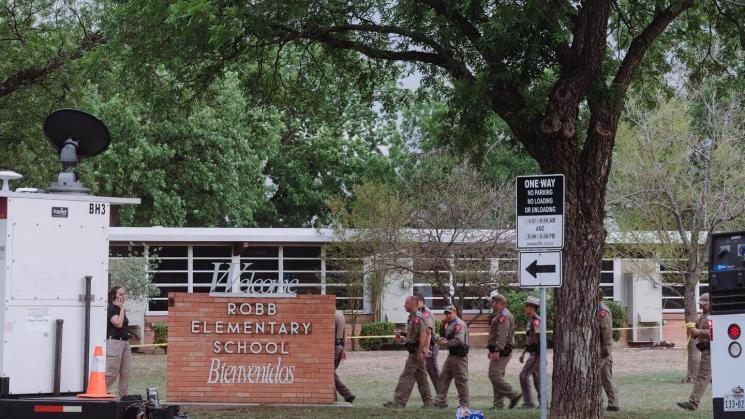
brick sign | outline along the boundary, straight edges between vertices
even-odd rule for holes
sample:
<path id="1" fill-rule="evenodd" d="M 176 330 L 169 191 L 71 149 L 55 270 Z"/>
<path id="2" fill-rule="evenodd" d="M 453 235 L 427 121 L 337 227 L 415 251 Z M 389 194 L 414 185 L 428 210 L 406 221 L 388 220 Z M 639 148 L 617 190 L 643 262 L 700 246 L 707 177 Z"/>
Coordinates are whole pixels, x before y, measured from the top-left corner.
<path id="1" fill-rule="evenodd" d="M 335 297 L 324 295 L 303 295 L 287 298 L 263 298 L 232 296 L 217 297 L 206 294 L 171 293 L 168 298 L 172 303 L 168 315 L 167 397 L 170 402 L 249 403 L 282 403 L 321 404 L 334 402 L 334 373 Z"/>

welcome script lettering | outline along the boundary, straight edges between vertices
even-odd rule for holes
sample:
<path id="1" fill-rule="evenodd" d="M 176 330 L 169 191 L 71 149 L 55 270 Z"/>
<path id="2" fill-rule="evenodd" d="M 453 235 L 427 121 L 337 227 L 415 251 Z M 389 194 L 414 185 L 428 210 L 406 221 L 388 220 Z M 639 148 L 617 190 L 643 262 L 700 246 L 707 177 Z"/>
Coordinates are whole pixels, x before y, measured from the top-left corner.
<path id="1" fill-rule="evenodd" d="M 226 320 L 191 320 L 191 334 L 212 335 L 235 335 L 239 337 L 213 340 L 211 347 L 212 353 L 216 355 L 248 355 L 249 359 L 254 355 L 277 355 L 276 361 L 248 362 L 231 363 L 217 358 L 211 358 L 207 380 L 207 384 L 293 384 L 295 376 L 296 366 L 284 363 L 283 356 L 290 356 L 288 341 L 282 339 L 291 336 L 311 335 L 313 325 L 309 322 L 275 321 L 270 318 L 278 314 L 277 303 L 237 303 L 229 302 L 226 306 Z M 267 340 L 267 336 L 277 336 L 279 339 Z M 255 317 L 250 320 L 243 318 L 249 316 Z"/>
<path id="2" fill-rule="evenodd" d="M 259 295 L 290 296 L 296 296 L 296 287 L 299 283 L 298 279 L 289 279 L 279 278 L 275 279 L 267 278 L 256 278 L 256 272 L 248 270 L 252 263 L 245 263 L 241 264 L 236 262 L 231 263 L 213 262 L 213 275 L 211 285 L 210 293 L 234 293 Z M 227 270 L 222 269 L 225 265 L 229 266 Z"/>

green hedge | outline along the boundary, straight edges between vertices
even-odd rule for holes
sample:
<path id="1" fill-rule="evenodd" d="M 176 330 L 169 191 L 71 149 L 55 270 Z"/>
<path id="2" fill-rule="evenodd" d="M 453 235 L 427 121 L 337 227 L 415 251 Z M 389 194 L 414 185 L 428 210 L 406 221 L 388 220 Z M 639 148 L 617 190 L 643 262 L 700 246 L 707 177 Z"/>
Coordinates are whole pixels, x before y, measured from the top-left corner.
<path id="1" fill-rule="evenodd" d="M 516 330 L 523 331 L 526 329 L 528 319 L 524 312 L 524 302 L 529 295 L 540 296 L 536 293 L 522 291 L 518 292 L 512 291 L 507 291 L 502 294 L 508 299 L 508 306 L 516 322 Z M 619 303 L 609 300 L 604 301 L 610 310 L 612 315 L 614 328 L 622 328 L 627 327 L 627 319 L 625 310 Z M 547 292 L 548 317 L 547 328 L 552 329 L 554 314 L 552 292 Z M 524 335 L 516 335 L 517 346 L 523 346 L 524 339 Z M 617 330 L 613 330 L 613 338 L 616 342 L 620 337 L 621 332 Z M 552 334 L 548 334 L 548 343 L 550 348 L 552 341 Z"/>
<path id="2" fill-rule="evenodd" d="M 624 328 L 628 326 L 626 310 L 618 303 L 614 301 L 607 300 L 603 302 L 607 305 L 611 312 L 613 323 L 613 328 Z M 618 330 L 613 330 L 613 337 L 614 341 L 618 341 L 622 332 Z"/>
<path id="3" fill-rule="evenodd" d="M 152 324 L 151 327 L 154 333 L 154 344 L 167 344 L 168 338 L 168 324 Z M 162 349 L 167 352 L 167 346 L 161 346 Z"/>
<path id="4" fill-rule="evenodd" d="M 436 318 L 435 321 L 435 328 L 433 332 L 435 336 L 435 340 L 436 339 L 439 337 L 441 328 L 442 326 L 442 321 L 440 318 Z"/>
<path id="5" fill-rule="evenodd" d="M 388 322 L 374 322 L 362 324 L 360 336 L 379 336 L 392 335 L 394 334 L 395 324 Z M 380 350 L 383 345 L 392 343 L 395 341 L 390 338 L 373 338 L 371 339 L 360 339 L 360 346 L 366 350 Z"/>

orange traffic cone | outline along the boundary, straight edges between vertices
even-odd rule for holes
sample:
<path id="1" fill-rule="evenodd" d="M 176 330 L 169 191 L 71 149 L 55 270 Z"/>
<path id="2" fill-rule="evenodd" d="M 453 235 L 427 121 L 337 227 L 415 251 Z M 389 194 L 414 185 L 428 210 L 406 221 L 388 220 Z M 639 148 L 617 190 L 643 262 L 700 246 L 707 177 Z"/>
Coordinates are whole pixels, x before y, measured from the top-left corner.
<path id="1" fill-rule="evenodd" d="M 89 375 L 87 393 L 79 394 L 78 397 L 87 398 L 115 398 L 115 395 L 107 393 L 105 373 L 105 361 L 102 348 L 100 345 L 96 345 L 94 352 L 93 367 Z"/>

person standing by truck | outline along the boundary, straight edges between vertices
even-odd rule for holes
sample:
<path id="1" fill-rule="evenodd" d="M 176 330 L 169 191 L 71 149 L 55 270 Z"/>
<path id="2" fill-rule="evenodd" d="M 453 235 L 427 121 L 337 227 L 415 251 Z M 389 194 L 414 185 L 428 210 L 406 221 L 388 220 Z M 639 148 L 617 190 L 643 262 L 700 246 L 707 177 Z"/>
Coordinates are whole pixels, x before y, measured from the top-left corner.
<path id="1" fill-rule="evenodd" d="M 106 356 L 106 384 L 108 389 L 118 378 L 118 389 L 120 397 L 128 394 L 128 383 L 130 375 L 131 359 L 131 349 L 128 342 L 128 326 L 129 322 L 126 316 L 124 304 L 125 300 L 125 289 L 120 286 L 113 286 L 108 293 Z"/>
<path id="2" fill-rule="evenodd" d="M 682 402 L 676 404 L 683 409 L 693 411 L 698 409 L 701 398 L 706 390 L 711 380 L 711 353 L 710 344 L 711 338 L 708 326 L 710 305 L 709 297 L 709 293 L 703 293 L 699 299 L 699 305 L 703 312 L 696 323 L 695 327 L 688 330 L 688 334 L 693 338 L 697 338 L 699 342 L 695 345 L 701 353 L 700 363 L 694 383 L 693 389 L 688 401 Z"/>

